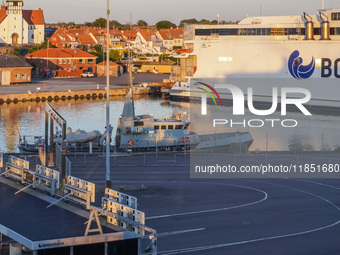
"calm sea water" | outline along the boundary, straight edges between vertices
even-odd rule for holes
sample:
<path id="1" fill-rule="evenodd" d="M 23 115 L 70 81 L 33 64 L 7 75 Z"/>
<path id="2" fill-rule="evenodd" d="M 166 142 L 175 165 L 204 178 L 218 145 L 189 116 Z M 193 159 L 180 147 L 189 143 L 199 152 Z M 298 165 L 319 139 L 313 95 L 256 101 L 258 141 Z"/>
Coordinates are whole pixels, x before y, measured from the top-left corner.
<path id="1" fill-rule="evenodd" d="M 29 136 L 44 135 L 45 129 L 45 103 L 28 102 L 30 103 L 6 104 L 0 105 L 0 149 L 6 152 L 18 152 L 17 147 L 19 140 L 19 134 Z M 71 127 L 73 132 L 79 129 L 89 132 L 94 130 L 98 130 L 103 133 L 106 125 L 106 105 L 105 100 L 85 100 L 76 100 L 67 101 L 51 102 L 51 104 L 63 117 L 67 122 L 67 127 Z M 169 113 L 178 109 L 178 106 L 173 106 L 159 98 L 154 99 L 146 97 L 137 98 L 135 101 L 136 114 L 141 114 L 150 113 L 157 117 L 169 116 Z M 124 101 L 121 97 L 111 98 L 110 107 L 110 122 L 114 129 L 114 133 L 117 126 L 118 119 L 122 113 Z"/>
<path id="2" fill-rule="evenodd" d="M 239 126 L 232 129 L 228 128 L 229 131 L 243 130 L 251 132 L 254 142 L 250 150 L 280 150 L 287 150 L 297 147 L 302 147 L 308 150 L 333 150 L 340 145 L 340 117 L 324 115 L 302 116 L 297 113 L 289 113 L 289 118 L 297 119 L 299 123 L 298 127 L 293 129 L 285 128 L 272 128 L 268 125 L 262 128 L 243 128 Z M 6 104 L 0 105 L 0 149 L 6 152 L 13 152 L 17 151 L 17 145 L 19 141 L 19 133 L 22 135 L 44 135 L 45 109 L 45 103 L 31 103 Z M 53 102 L 51 103 L 54 107 L 67 121 L 67 126 L 72 128 L 73 131 L 80 129 L 87 131 L 99 130 L 100 132 L 104 132 L 106 121 L 106 111 L 105 100 L 77 100 Z M 189 103 L 169 102 L 159 98 L 140 97 L 142 98 L 135 98 L 135 108 L 136 114 L 144 114 L 148 113 L 152 114 L 157 118 L 168 117 L 170 113 L 180 110 L 182 112 L 189 112 Z M 123 111 L 124 98 L 121 97 L 111 98 L 110 107 L 110 112 L 111 124 L 116 130 L 118 119 Z M 194 121 L 195 126 L 191 127 L 193 131 L 206 132 L 212 132 L 211 122 L 200 122 Z M 230 107 L 230 113 L 225 114 L 225 109 L 221 109 L 221 113 L 218 113 L 218 117 L 225 116 L 226 119 L 230 119 L 232 115 Z M 279 119 L 283 117 L 277 112 L 270 117 Z M 246 119 L 251 119 L 255 117 L 248 112 L 244 117 Z"/>

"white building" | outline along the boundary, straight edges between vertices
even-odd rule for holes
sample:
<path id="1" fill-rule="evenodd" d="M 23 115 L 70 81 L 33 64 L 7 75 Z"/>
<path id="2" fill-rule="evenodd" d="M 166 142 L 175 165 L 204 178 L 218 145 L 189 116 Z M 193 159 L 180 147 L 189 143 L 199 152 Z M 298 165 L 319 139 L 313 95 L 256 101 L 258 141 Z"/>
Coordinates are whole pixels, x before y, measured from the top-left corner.
<path id="1" fill-rule="evenodd" d="M 45 25 L 43 12 L 39 7 L 39 10 L 23 10 L 23 0 L 6 0 L 6 5 L 3 0 L 0 11 L 0 43 L 13 44 L 41 43 L 44 41 L 44 33 Z"/>

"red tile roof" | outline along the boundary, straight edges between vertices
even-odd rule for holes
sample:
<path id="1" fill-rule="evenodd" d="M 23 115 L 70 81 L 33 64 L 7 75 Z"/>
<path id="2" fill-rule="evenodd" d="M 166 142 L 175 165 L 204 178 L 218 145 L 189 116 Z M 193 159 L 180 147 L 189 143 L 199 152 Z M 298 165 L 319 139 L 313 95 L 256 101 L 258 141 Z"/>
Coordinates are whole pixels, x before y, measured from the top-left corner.
<path id="1" fill-rule="evenodd" d="M 117 66 L 119 65 L 111 61 L 109 62 L 110 66 Z M 98 65 L 103 66 L 103 64 L 104 62 L 105 67 L 107 63 L 105 62 L 107 61 L 98 63 L 97 66 L 100 66 Z"/>
<path id="2" fill-rule="evenodd" d="M 1 8 L 0 11 L 0 22 L 1 22 L 5 19 L 6 15 L 7 17 L 6 10 L 5 8 Z"/>
<path id="3" fill-rule="evenodd" d="M 156 33 L 155 32 L 146 30 L 147 31 L 141 30 L 143 31 L 139 31 L 140 35 L 147 41 L 151 41 L 152 36 L 154 36 L 156 40 L 157 36 L 156 38 Z"/>
<path id="4" fill-rule="evenodd" d="M 40 8 L 39 10 L 23 10 L 23 17 L 26 21 L 28 24 L 33 25 L 45 25 L 43 12 Z"/>
<path id="5" fill-rule="evenodd" d="M 95 44 L 96 42 L 92 37 L 91 35 L 78 35 L 77 38 L 79 42 L 79 43 L 84 44 Z"/>
<path id="6" fill-rule="evenodd" d="M 48 58 L 97 58 L 97 56 L 91 54 L 81 50 L 75 49 L 64 49 L 54 48 L 50 48 L 48 51 Z M 31 53 L 25 56 L 25 58 L 47 58 L 47 49 L 44 49 Z"/>

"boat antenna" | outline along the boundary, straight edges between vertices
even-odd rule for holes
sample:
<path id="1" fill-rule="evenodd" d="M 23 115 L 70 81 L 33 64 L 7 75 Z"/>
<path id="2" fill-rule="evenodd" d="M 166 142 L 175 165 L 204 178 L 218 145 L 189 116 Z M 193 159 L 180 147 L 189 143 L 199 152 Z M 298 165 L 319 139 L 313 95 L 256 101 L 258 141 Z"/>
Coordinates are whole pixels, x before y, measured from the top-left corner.
<path id="1" fill-rule="evenodd" d="M 324 0 L 322 0 L 322 10 L 324 10 Z"/>
<path id="2" fill-rule="evenodd" d="M 109 24 L 109 19 L 110 13 L 109 4 L 109 0 L 107 0 L 107 48 L 107 52 L 106 57 L 107 63 L 106 78 L 107 76 L 106 83 L 106 134 L 106 186 L 107 188 L 111 188 L 110 169 L 110 107 L 109 109 L 110 103 L 110 96 L 109 75 L 109 37 L 109 31 L 110 33 Z"/>

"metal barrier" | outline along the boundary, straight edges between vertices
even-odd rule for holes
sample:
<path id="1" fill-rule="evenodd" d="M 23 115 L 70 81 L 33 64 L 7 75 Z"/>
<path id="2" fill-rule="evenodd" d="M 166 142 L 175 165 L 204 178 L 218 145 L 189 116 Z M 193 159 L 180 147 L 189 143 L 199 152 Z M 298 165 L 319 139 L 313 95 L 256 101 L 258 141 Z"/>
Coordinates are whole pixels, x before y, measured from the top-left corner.
<path id="1" fill-rule="evenodd" d="M 151 241 L 150 245 L 143 251 L 146 252 L 151 252 L 152 255 L 157 255 L 157 232 L 156 230 L 146 226 L 137 221 L 132 220 L 126 217 L 120 215 L 109 210 L 106 206 L 108 204 L 103 204 L 101 208 L 96 207 L 91 205 L 91 212 L 88 222 L 87 220 L 87 225 L 85 233 L 85 236 L 88 236 L 89 233 L 98 232 L 101 234 L 103 233 L 100 223 L 99 216 L 105 216 L 109 219 L 113 219 L 113 221 L 108 223 L 119 222 L 123 223 L 128 226 L 135 232 L 141 235 L 145 236 L 145 231 L 152 234 L 148 237 Z M 97 224 L 97 229 L 91 229 L 91 225 L 93 220 L 95 220 Z M 107 199 L 106 197 L 102 199 Z"/>
<path id="2" fill-rule="evenodd" d="M 5 174 L 6 178 L 10 177 L 23 183 L 25 182 L 24 179 L 24 168 L 20 166 L 12 164 L 12 163 L 7 162 L 6 165 L 6 171 L 2 174 Z"/>
<path id="3" fill-rule="evenodd" d="M 140 223 L 138 224 L 144 225 L 145 223 L 145 213 L 141 211 L 139 211 L 135 209 L 105 197 L 103 197 L 102 200 L 102 207 L 108 211 L 125 218 L 129 220 L 122 220 L 118 217 L 107 216 L 107 222 L 144 236 L 145 234 L 144 229 L 136 227 L 136 224 L 133 224 L 133 222 Z"/>
<path id="4" fill-rule="evenodd" d="M 47 176 L 46 174 L 33 171 L 24 169 L 24 180 L 29 183 L 32 183 L 28 186 L 32 186 L 34 188 L 38 188 L 42 190 L 46 191 L 49 193 L 53 196 L 55 195 L 57 187 L 57 182 L 58 184 L 59 180 L 51 176 Z M 29 187 L 24 187 L 27 188 Z"/>
<path id="5" fill-rule="evenodd" d="M 13 156 L 9 156 L 8 161 L 10 163 L 14 165 L 22 167 L 26 169 L 29 169 L 29 161 Z"/>
<path id="6" fill-rule="evenodd" d="M 37 172 L 48 177 L 52 178 L 56 180 L 56 188 L 59 189 L 60 185 L 60 172 L 46 167 L 41 165 L 37 165 L 36 168 L 36 172 Z"/>
<path id="7" fill-rule="evenodd" d="M 111 200 L 116 201 L 124 205 L 126 205 L 134 209 L 137 209 L 137 198 L 120 192 L 107 188 L 105 190 L 105 195 Z"/>
<path id="8" fill-rule="evenodd" d="M 95 202 L 95 184 L 86 181 L 70 176 L 69 175 L 67 179 L 67 183 L 65 186 L 65 192 L 66 194 L 65 199 L 68 200 L 81 204 L 85 205 L 86 209 L 90 210 L 91 206 L 90 205 L 91 202 Z"/>
<path id="9" fill-rule="evenodd" d="M 24 169 L 29 169 L 29 162 L 23 159 L 12 156 L 9 156 L 8 161 L 6 164 L 6 170 L 4 174 L 5 174 L 6 178 L 10 177 L 16 180 L 18 180 L 22 183 L 24 183 Z"/>
<path id="10" fill-rule="evenodd" d="M 30 187 L 37 188 L 46 191 L 52 195 L 53 196 L 54 196 L 56 191 L 57 185 L 57 183 L 59 180 L 52 176 L 48 176 L 44 173 L 41 173 L 26 169 L 20 166 L 11 164 L 12 163 L 7 163 L 6 166 L 6 170 L 5 174 L 7 178 L 10 177 L 16 180 L 18 180 L 23 184 L 25 183 L 29 185 L 25 187 L 17 192 L 15 193 L 17 194 L 22 191 Z"/>

